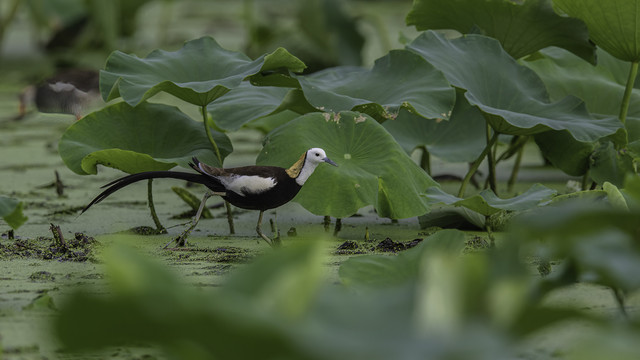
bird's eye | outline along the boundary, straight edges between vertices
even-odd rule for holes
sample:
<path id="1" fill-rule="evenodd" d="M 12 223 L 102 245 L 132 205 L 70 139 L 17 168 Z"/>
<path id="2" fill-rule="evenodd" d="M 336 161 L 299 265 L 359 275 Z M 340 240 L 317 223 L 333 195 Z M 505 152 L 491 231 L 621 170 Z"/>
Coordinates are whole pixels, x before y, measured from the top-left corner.
<path id="1" fill-rule="evenodd" d="M 319 157 L 321 155 L 319 153 L 315 153 L 315 156 Z"/>

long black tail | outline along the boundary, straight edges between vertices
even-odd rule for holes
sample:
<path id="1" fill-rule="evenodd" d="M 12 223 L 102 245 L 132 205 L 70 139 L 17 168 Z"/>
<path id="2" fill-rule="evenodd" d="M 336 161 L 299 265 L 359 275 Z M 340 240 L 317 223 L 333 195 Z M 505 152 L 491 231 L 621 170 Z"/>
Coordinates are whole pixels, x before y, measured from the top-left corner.
<path id="1" fill-rule="evenodd" d="M 226 190 L 215 178 L 208 176 L 202 174 L 170 171 L 148 171 L 129 175 L 115 180 L 101 187 L 103 188 L 108 187 L 95 198 L 80 212 L 83 213 L 88 210 L 91 206 L 98 203 L 120 189 L 136 182 L 147 179 L 162 178 L 170 178 L 189 181 L 202 184 L 214 191 L 223 192 Z"/>

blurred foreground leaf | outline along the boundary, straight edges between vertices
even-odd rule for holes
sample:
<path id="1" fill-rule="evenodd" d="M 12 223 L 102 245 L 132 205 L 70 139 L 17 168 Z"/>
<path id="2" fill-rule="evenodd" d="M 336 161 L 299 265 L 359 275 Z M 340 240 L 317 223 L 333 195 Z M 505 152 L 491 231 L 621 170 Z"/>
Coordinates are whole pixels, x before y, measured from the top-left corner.
<path id="1" fill-rule="evenodd" d="M 395 257 L 383 255 L 375 255 L 350 258 L 341 265 L 339 272 L 342 282 L 349 286 L 358 287 L 401 286 L 410 281 L 414 281 L 420 271 L 419 265 L 424 255 L 433 251 L 440 251 L 451 254 L 459 255 L 464 247 L 464 233 L 456 230 L 445 230 L 428 237 L 412 249 L 402 252 Z"/>
<path id="2" fill-rule="evenodd" d="M 397 257 L 363 256 L 346 261 L 339 273 L 348 286 L 323 282 L 326 261 L 321 241 L 300 243 L 268 253 L 230 275 L 222 286 L 199 290 L 168 271 L 165 264 L 153 262 L 128 248 L 114 247 L 104 258 L 111 285 L 109 294 L 91 289 L 72 294 L 62 305 L 55 329 L 66 350 L 88 350 L 110 346 L 149 344 L 161 348 L 169 357 L 183 359 L 371 359 L 488 359 L 514 358 L 532 338 L 528 337 L 563 320 L 581 316 L 576 310 L 542 306 L 534 293 L 536 282 L 518 258 L 516 244 L 488 252 L 461 256 L 460 251 L 465 238 L 461 231 L 443 231 L 425 239 L 423 244 Z"/>
<path id="3" fill-rule="evenodd" d="M 513 238 L 525 242 L 539 256 L 547 261 L 563 258 L 558 277 L 565 276 L 565 280 L 592 282 L 629 292 L 640 289 L 640 244 L 638 240 L 638 208 L 632 196 L 629 200 L 632 205 L 627 207 L 627 201 L 622 199 L 623 194 L 633 194 L 634 190 L 629 191 L 615 189 L 610 183 L 606 188 L 607 199 L 584 197 L 569 198 L 553 202 L 548 206 L 533 211 L 517 219 L 513 226 Z M 636 175 L 627 177 L 625 184 L 632 189 L 640 184 L 640 178 Z M 625 206 L 620 206 L 623 200 Z"/>
<path id="4" fill-rule="evenodd" d="M 166 269 L 165 265 L 152 261 L 129 248 L 117 245 L 106 255 L 107 273 L 111 281 L 112 295 L 99 296 L 86 292 L 75 293 L 62 307 L 60 316 L 56 322 L 57 334 L 67 350 L 79 350 L 143 342 L 158 345 L 175 358 L 188 359 L 244 359 L 253 358 L 270 359 L 285 358 L 310 359 L 314 358 L 294 345 L 288 327 L 294 325 L 292 315 L 300 316 L 300 311 L 307 308 L 310 296 L 300 296 L 310 289 L 316 290 L 319 283 L 311 281 L 310 274 L 322 272 L 318 246 L 310 244 L 305 246 L 293 247 L 268 255 L 248 267 L 230 279 L 228 285 L 212 293 L 199 290 L 187 284 Z M 269 280 L 268 286 L 255 280 L 258 275 Z M 287 273 L 282 273 L 281 269 L 290 269 Z"/>
<path id="5" fill-rule="evenodd" d="M 3 196 L 0 196 L 0 215 L 7 224 L 13 229 L 17 229 L 25 223 L 29 219 L 22 213 L 24 203 L 16 199 Z"/>

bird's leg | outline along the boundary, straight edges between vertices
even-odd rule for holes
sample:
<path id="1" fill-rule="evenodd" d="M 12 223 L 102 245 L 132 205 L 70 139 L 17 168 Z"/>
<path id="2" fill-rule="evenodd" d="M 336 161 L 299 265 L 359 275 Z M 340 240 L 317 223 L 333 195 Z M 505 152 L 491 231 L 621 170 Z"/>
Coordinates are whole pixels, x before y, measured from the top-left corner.
<path id="1" fill-rule="evenodd" d="M 272 236 L 274 236 L 272 241 L 278 243 L 280 242 L 280 232 L 278 228 L 277 221 L 277 212 L 274 212 L 274 217 L 271 219 L 270 220 L 271 230 L 274 235 Z"/>
<path id="2" fill-rule="evenodd" d="M 195 228 L 201 216 L 205 205 L 208 198 L 214 195 L 220 195 L 213 192 L 207 191 L 203 197 L 197 212 L 195 216 L 192 220 L 190 226 L 186 229 L 175 239 L 176 245 L 179 246 L 184 246 L 187 238 L 192 230 Z M 172 241 L 166 244 L 164 248 L 167 248 Z"/>
<path id="3" fill-rule="evenodd" d="M 278 242 L 273 241 L 266 236 L 262 231 L 261 226 L 262 221 L 264 212 L 265 211 L 261 210 L 259 216 L 256 228 L 256 230 L 259 236 L 268 243 L 271 247 L 276 247 L 280 245 L 280 244 L 279 240 Z"/>

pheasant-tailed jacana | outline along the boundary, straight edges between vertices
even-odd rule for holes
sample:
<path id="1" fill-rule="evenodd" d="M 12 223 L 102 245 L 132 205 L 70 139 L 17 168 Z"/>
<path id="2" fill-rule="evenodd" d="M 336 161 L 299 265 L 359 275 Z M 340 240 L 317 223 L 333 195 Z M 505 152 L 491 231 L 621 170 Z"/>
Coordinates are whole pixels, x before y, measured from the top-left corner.
<path id="1" fill-rule="evenodd" d="M 141 180 L 156 178 L 171 178 L 185 180 L 202 184 L 211 190 L 205 197 L 189 231 L 195 227 L 202 209 L 207 198 L 212 195 L 218 195 L 233 205 L 240 208 L 260 211 L 256 229 L 259 236 L 271 245 L 272 241 L 261 231 L 261 224 L 264 211 L 278 207 L 292 200 L 320 163 L 324 162 L 337 166 L 334 162 L 327 157 L 325 151 L 319 148 L 311 148 L 302 155 L 299 160 L 287 169 L 273 166 L 249 166 L 223 169 L 212 167 L 201 162 L 195 156 L 192 163 L 188 164 L 198 173 L 192 173 L 169 171 L 152 171 L 128 175 L 103 186 L 107 188 L 87 205 L 82 212 L 84 212 L 116 191 L 128 185 Z"/>

